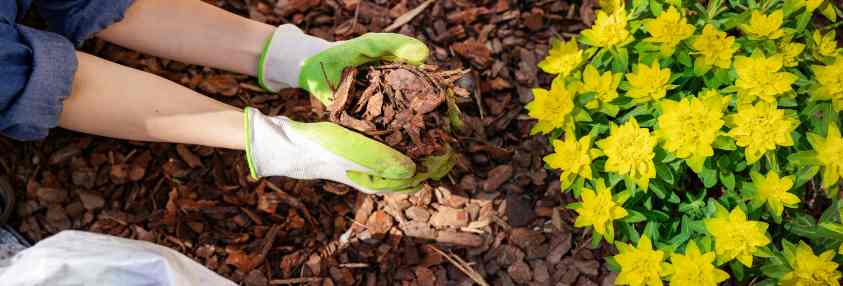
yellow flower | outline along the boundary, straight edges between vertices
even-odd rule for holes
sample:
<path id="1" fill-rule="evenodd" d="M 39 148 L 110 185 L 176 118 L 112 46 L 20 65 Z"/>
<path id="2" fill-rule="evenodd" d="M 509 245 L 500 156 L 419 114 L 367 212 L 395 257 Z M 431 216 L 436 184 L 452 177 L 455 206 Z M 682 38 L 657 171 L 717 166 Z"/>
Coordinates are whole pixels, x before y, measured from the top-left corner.
<path id="1" fill-rule="evenodd" d="M 766 235 L 767 224 L 763 222 L 747 220 L 746 214 L 739 208 L 735 208 L 727 215 L 721 214 L 713 218 L 704 220 L 707 231 L 715 238 L 715 252 L 719 261 L 726 262 L 736 259 L 747 267 L 752 267 L 752 253 L 758 247 L 762 247 L 769 244 L 770 240 Z"/>
<path id="2" fill-rule="evenodd" d="M 595 156 L 591 155 L 597 150 L 591 149 L 591 143 L 592 139 L 591 135 L 587 135 L 577 140 L 573 134 L 566 134 L 565 140 L 553 140 L 554 153 L 544 157 L 544 161 L 552 168 L 562 170 L 562 174 L 560 175 L 561 189 L 565 191 L 578 176 L 587 179 L 592 179 L 591 163 Z"/>
<path id="3" fill-rule="evenodd" d="M 748 25 L 746 24 L 741 25 L 741 29 L 750 36 L 755 38 L 776 39 L 784 36 L 784 32 L 781 28 L 783 21 L 783 10 L 777 10 L 769 15 L 765 15 L 756 10 L 757 11 L 753 11 Z"/>
<path id="4" fill-rule="evenodd" d="M 812 70 L 819 85 L 811 93 L 811 100 L 831 100 L 835 110 L 838 112 L 843 111 L 843 56 L 837 56 L 832 65 L 816 65 L 812 66 Z"/>
<path id="5" fill-rule="evenodd" d="M 714 152 L 712 145 L 724 124 L 723 117 L 723 111 L 729 102 L 729 98 L 721 96 L 715 91 L 709 91 L 700 98 L 683 98 L 679 102 L 667 99 L 661 100 L 662 114 L 658 119 L 659 128 L 655 132 L 656 136 L 663 142 L 664 149 L 670 152 L 676 157 L 684 159 L 691 169 L 699 174 L 706 158 L 712 156 Z"/>
<path id="6" fill-rule="evenodd" d="M 818 285 L 832 285 L 837 286 L 842 275 L 838 270 L 838 264 L 832 260 L 835 255 L 833 251 L 826 251 L 818 256 L 816 256 L 810 246 L 801 241 L 791 257 L 786 257 L 793 270 L 785 274 L 780 281 L 780 285 L 787 286 Z"/>
<path id="7" fill-rule="evenodd" d="M 646 191 L 648 188 L 649 180 L 656 177 L 655 166 L 652 159 L 656 156 L 653 151 L 657 143 L 656 137 L 652 136 L 647 128 L 640 128 L 636 120 L 633 117 L 631 120 L 620 126 L 612 124 L 610 134 L 607 138 L 601 140 L 596 143 L 608 158 L 604 168 L 608 172 L 614 172 L 622 176 L 625 176 L 635 181 L 641 189 Z"/>
<path id="8" fill-rule="evenodd" d="M 600 8 L 605 12 L 610 14 L 619 9 L 623 10 L 625 5 L 624 1 L 626 0 L 598 0 L 597 2 Z"/>
<path id="9" fill-rule="evenodd" d="M 661 280 L 662 266 L 662 262 L 664 258 L 664 252 L 659 250 L 654 250 L 650 239 L 644 234 L 639 241 L 636 248 L 628 244 L 622 243 L 617 244 L 619 252 L 614 258 L 619 265 L 621 270 L 615 281 L 616 285 L 629 285 L 633 286 L 644 285 L 659 286 L 663 285 Z"/>
<path id="10" fill-rule="evenodd" d="M 675 88 L 670 83 L 670 77 L 671 73 L 670 68 L 660 69 L 658 61 L 654 61 L 650 67 L 644 64 L 638 64 L 636 69 L 633 73 L 625 75 L 630 84 L 630 88 L 626 95 L 632 98 L 634 102 L 640 103 L 654 100 L 658 100 L 666 96 L 667 90 Z"/>
<path id="11" fill-rule="evenodd" d="M 828 127 L 827 136 L 823 139 L 820 135 L 813 133 L 807 133 L 807 139 L 817 153 L 817 158 L 824 168 L 823 175 L 823 185 L 828 191 L 843 175 L 843 138 L 841 138 L 841 133 L 837 125 L 833 123 Z"/>
<path id="12" fill-rule="evenodd" d="M 735 84 L 738 89 L 738 96 L 742 103 L 753 103 L 755 99 L 759 98 L 769 103 L 776 103 L 777 97 L 787 92 L 792 91 L 791 85 L 796 81 L 797 77 L 789 72 L 781 71 L 784 61 L 782 55 L 775 55 L 771 57 L 766 57 L 761 53 L 754 53 L 751 57 L 739 56 L 735 58 L 735 66 L 738 77 Z"/>
<path id="13" fill-rule="evenodd" d="M 610 14 L 603 11 L 598 11 L 594 25 L 589 29 L 582 31 L 581 34 L 588 41 L 595 46 L 600 47 L 613 47 L 620 44 L 624 44 L 630 38 L 630 34 L 627 28 L 627 17 L 625 9 L 617 9 Z"/>
<path id="14" fill-rule="evenodd" d="M 557 128 L 564 128 L 566 124 L 571 124 L 570 114 L 574 106 L 573 100 L 574 92 L 566 88 L 562 78 L 557 77 L 552 83 L 550 91 L 540 88 L 534 88 L 532 91 L 535 99 L 527 105 L 528 115 L 533 118 L 538 119 L 538 121 L 531 131 L 532 134 L 542 133 L 546 134 L 551 132 Z"/>
<path id="15" fill-rule="evenodd" d="M 575 227 L 582 227 L 593 226 L 595 232 L 605 237 L 610 243 L 614 234 L 613 221 L 625 217 L 627 214 L 626 210 L 618 203 L 614 201 L 610 189 L 606 187 L 602 180 L 597 180 L 595 183 L 596 192 L 585 187 L 582 192 L 582 205 L 575 210 L 578 214 L 575 223 Z"/>
<path id="16" fill-rule="evenodd" d="M 837 53 L 837 47 L 836 34 L 834 30 L 822 35 L 819 30 L 815 30 L 812 36 L 812 39 L 815 45 L 814 52 L 817 57 L 834 57 Z"/>
<path id="17" fill-rule="evenodd" d="M 586 106 L 590 109 L 597 109 L 601 103 L 608 103 L 618 97 L 617 89 L 623 75 L 619 73 L 612 73 L 611 71 L 607 71 L 601 75 L 595 67 L 591 65 L 587 65 L 583 72 L 583 83 L 578 91 L 582 93 L 592 92 L 596 93 L 596 98 L 589 102 Z"/>
<path id="18" fill-rule="evenodd" d="M 686 247 L 685 254 L 673 253 L 670 258 L 672 264 L 670 266 L 672 273 L 669 286 L 715 286 L 729 278 L 729 274 L 715 267 L 713 263 L 715 260 L 715 253 L 712 252 L 702 253 L 694 242 L 689 242 Z"/>
<path id="19" fill-rule="evenodd" d="M 673 53 L 674 49 L 679 42 L 692 36 L 694 32 L 694 27 L 686 22 L 675 7 L 671 6 L 668 10 L 662 13 L 654 19 L 645 20 L 644 26 L 651 37 L 644 40 L 646 41 L 660 44 L 662 55 L 668 56 Z"/>
<path id="20" fill-rule="evenodd" d="M 582 51 L 578 48 L 576 40 L 572 39 L 566 42 L 553 38 L 551 41 L 551 48 L 547 57 L 537 65 L 545 72 L 551 74 L 560 74 L 564 77 L 570 74 L 579 64 L 582 60 Z"/>
<path id="21" fill-rule="evenodd" d="M 770 211 L 779 222 L 784 207 L 794 208 L 801 201 L 798 197 L 788 192 L 792 187 L 794 183 L 794 176 L 789 176 L 781 177 L 774 171 L 770 171 L 766 177 L 757 172 L 753 171 L 750 173 L 755 191 L 752 199 L 753 203 L 756 207 L 766 203 Z"/>
<path id="22" fill-rule="evenodd" d="M 785 115 L 784 110 L 778 109 L 775 104 L 770 104 L 762 101 L 752 105 L 743 105 L 738 108 L 738 112 L 727 116 L 726 119 L 728 125 L 733 128 L 727 134 L 734 138 L 737 145 L 745 148 L 745 154 L 748 165 L 754 164 L 765 152 L 774 150 L 779 146 L 792 146 L 793 142 L 791 134 L 800 123 L 798 119 L 792 118 Z"/>
<path id="23" fill-rule="evenodd" d="M 782 42 L 778 47 L 780 52 L 783 56 L 783 65 L 786 67 L 793 67 L 797 66 L 799 61 L 798 56 L 803 52 L 805 48 L 805 44 L 800 43 L 796 42 Z"/>
<path id="24" fill-rule="evenodd" d="M 705 67 L 709 67 L 713 65 L 725 69 L 730 67 L 732 57 L 737 49 L 735 45 L 735 38 L 726 34 L 727 33 L 717 30 L 712 24 L 707 24 L 703 29 L 702 34 L 693 42 L 692 46 L 700 56 L 696 59 L 699 66 Z"/>

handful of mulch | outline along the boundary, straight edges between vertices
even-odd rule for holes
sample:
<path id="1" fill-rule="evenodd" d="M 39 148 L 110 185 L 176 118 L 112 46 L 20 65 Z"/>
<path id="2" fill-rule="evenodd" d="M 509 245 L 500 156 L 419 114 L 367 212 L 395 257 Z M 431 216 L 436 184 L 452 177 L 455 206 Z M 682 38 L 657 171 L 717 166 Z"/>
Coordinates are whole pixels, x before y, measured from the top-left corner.
<path id="1" fill-rule="evenodd" d="M 425 157 L 445 155 L 455 142 L 451 134 L 455 126 L 459 126 L 459 111 L 456 105 L 455 96 L 468 96 L 467 91 L 454 85 L 467 71 L 463 70 L 438 71 L 436 67 L 427 65 L 417 66 L 398 64 L 387 64 L 345 69 L 342 81 L 336 91 L 332 104 L 329 108 L 331 120 L 343 126 L 358 131 L 407 155 L 420 167 L 425 168 L 420 163 Z"/>

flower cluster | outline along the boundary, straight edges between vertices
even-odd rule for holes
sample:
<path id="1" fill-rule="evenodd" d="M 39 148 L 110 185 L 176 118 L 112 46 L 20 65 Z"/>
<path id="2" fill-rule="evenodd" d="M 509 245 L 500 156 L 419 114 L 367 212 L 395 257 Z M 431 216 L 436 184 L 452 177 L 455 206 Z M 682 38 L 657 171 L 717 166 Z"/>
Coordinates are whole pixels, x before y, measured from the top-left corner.
<path id="1" fill-rule="evenodd" d="M 668 1 L 599 0 L 594 24 L 570 39 L 551 39 L 549 52 L 537 67 L 554 77 L 549 89 L 533 88 L 534 100 L 527 105 L 528 115 L 536 120 L 531 132 L 545 136 L 555 151 L 544 158 L 547 167 L 559 171 L 560 187 L 576 200 L 567 206 L 576 213 L 575 227 L 586 229 L 595 248 L 601 243 L 615 244 L 620 253 L 608 259 L 611 270 L 620 272 L 615 283 L 635 285 L 716 285 L 732 278 L 735 284 L 836 285 L 841 276 L 835 258 L 837 248 L 843 256 L 843 203 L 838 200 L 843 174 L 843 140 L 840 130 L 843 107 L 843 52 L 836 36 L 841 9 L 831 0 L 756 1 L 752 0 Z M 786 240 L 803 240 L 797 248 Z"/>

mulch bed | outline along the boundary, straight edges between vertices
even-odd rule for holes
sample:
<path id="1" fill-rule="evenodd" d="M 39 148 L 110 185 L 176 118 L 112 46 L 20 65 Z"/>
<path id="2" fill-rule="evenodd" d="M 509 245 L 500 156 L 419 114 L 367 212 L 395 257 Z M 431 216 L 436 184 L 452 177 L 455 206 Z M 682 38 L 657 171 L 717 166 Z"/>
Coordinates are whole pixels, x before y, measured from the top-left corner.
<path id="1" fill-rule="evenodd" d="M 528 134 L 533 121 L 526 117 L 523 105 L 531 100 L 530 87 L 548 86 L 550 78 L 537 72 L 536 63 L 546 54 L 549 37 L 574 34 L 593 19 L 593 0 L 574 6 L 563 1 L 453 0 L 431 1 L 415 18 L 394 28 L 389 25 L 411 18 L 407 14 L 424 1 L 349 0 L 207 1 L 230 11 L 273 24 L 292 23 L 321 38 L 341 40 L 384 28 L 419 38 L 431 47 L 430 63 L 447 70 L 470 70 L 454 84 L 470 94 L 459 99 L 466 130 L 453 138 L 461 151 L 451 174 L 435 187 L 428 186 L 414 195 L 369 196 L 335 183 L 277 178 L 250 181 L 242 152 L 187 145 L 119 141 L 55 129 L 46 140 L 24 144 L 0 138 L 0 172 L 9 173 L 21 199 L 12 224 L 34 242 L 65 229 L 78 229 L 155 242 L 173 248 L 226 277 L 244 285 L 314 284 L 318 285 L 611 285 L 614 279 L 599 259 L 611 249 L 589 249 L 590 234 L 572 228 L 573 214 L 562 206 L 572 198 L 559 192 L 558 174 L 543 168 L 542 157 L 551 151 L 545 138 Z M 287 89 L 275 95 L 262 92 L 252 78 L 142 55 L 94 40 L 83 49 L 108 59 L 159 75 L 236 106 L 254 106 L 271 115 L 283 114 L 304 121 L 328 120 L 330 111 L 301 91 Z"/>

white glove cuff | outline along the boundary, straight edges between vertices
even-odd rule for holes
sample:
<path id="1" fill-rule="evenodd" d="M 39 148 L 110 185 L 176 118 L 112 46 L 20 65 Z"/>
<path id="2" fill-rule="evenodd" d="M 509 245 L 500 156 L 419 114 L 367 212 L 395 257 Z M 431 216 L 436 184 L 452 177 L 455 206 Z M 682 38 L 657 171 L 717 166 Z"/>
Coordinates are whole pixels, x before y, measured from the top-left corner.
<path id="1" fill-rule="evenodd" d="M 285 87 L 299 87 L 299 82 L 301 67 L 304 61 L 311 56 L 331 47 L 332 43 L 317 37 L 308 35 L 292 24 L 284 24 L 277 28 L 266 44 L 259 64 L 258 79 L 263 88 L 273 92 L 276 92 Z"/>
<path id="2" fill-rule="evenodd" d="M 258 178 L 269 175 L 288 175 L 294 171 L 286 168 L 295 164 L 291 155 L 300 152 L 299 148 L 288 135 L 286 128 L 290 119 L 282 116 L 276 117 L 269 117 L 262 114 L 259 110 L 250 107 L 245 109 L 246 139 L 246 153 L 250 171 L 250 175 L 254 178 Z"/>

